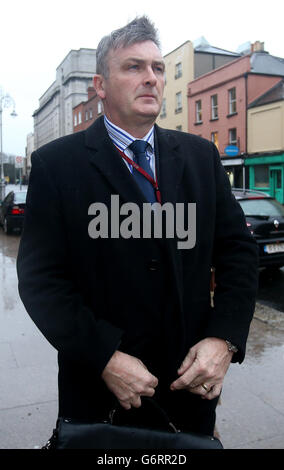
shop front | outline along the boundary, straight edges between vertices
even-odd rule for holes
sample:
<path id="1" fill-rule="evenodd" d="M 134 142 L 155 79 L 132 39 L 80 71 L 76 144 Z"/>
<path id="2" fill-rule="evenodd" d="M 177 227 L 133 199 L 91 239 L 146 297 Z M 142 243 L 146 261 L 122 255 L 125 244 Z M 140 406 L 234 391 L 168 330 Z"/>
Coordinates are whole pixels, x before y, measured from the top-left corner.
<path id="1" fill-rule="evenodd" d="M 248 168 L 245 167 L 243 158 L 237 157 L 234 158 L 222 157 L 221 160 L 226 172 L 228 176 L 232 187 L 237 188 L 246 188 L 248 184 Z"/>
<path id="2" fill-rule="evenodd" d="M 249 168 L 249 189 L 262 191 L 278 200 L 282 204 L 284 204 L 284 153 L 280 154 L 274 155 L 267 155 L 247 157 L 245 161 L 245 166 Z"/>

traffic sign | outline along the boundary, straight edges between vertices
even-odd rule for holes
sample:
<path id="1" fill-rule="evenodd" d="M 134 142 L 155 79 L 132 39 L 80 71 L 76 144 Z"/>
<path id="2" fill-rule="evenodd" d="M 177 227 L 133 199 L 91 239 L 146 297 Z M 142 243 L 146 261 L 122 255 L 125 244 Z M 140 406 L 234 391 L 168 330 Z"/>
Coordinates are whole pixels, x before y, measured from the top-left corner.
<path id="1" fill-rule="evenodd" d="M 23 157 L 19 156 L 16 156 L 15 159 L 15 168 L 23 168 L 23 165 L 24 161 Z"/>

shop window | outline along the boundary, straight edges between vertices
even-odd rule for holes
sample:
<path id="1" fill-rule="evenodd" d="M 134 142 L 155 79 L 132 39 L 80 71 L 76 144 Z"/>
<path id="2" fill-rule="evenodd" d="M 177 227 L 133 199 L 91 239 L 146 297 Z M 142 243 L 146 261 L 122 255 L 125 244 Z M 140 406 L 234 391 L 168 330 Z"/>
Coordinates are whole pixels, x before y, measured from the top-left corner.
<path id="1" fill-rule="evenodd" d="M 266 165 L 258 165 L 254 167 L 254 176 L 255 182 L 254 186 L 260 188 L 269 187 L 269 167 Z"/>

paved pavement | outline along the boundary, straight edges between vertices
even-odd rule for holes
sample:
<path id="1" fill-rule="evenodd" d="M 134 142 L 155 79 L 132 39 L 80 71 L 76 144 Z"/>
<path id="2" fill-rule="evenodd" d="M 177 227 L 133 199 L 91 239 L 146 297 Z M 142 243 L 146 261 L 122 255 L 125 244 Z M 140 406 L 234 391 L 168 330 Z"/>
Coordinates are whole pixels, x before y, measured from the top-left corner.
<path id="1" fill-rule="evenodd" d="M 17 236 L 5 237 L 0 229 L 0 378 L 0 449 L 34 449 L 42 446 L 49 437 L 57 417 L 57 360 L 55 351 L 37 329 L 25 311 L 17 293 L 16 256 L 19 239 Z M 242 365 L 234 364 L 230 367 L 225 380 L 221 401 L 217 409 L 217 428 L 225 449 L 284 449 L 284 323 L 284 313 L 258 304 L 252 324 L 247 349 L 247 357 Z"/>

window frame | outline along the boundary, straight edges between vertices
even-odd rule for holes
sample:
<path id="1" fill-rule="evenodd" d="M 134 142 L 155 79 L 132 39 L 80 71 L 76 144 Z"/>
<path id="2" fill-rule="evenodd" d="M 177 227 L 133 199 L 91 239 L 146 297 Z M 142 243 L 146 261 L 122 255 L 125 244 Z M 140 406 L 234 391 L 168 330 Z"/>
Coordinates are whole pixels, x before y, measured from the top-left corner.
<path id="1" fill-rule="evenodd" d="M 202 100 L 200 99 L 195 101 L 195 123 L 197 124 L 201 124 L 203 122 L 202 119 Z M 200 104 L 200 107 L 198 107 L 198 104 Z"/>
<path id="2" fill-rule="evenodd" d="M 218 110 L 218 94 L 213 94 L 215 95 L 211 95 L 211 120 L 215 120 L 219 119 Z M 214 100 L 216 97 L 216 103 L 215 105 Z"/>
<path id="3" fill-rule="evenodd" d="M 229 115 L 232 115 L 237 113 L 237 104 L 236 91 L 236 87 L 232 87 L 232 88 L 228 90 L 229 106 Z M 235 95 L 232 99 L 232 94 L 234 92 Z"/>
<path id="4" fill-rule="evenodd" d="M 182 112 L 182 93 L 181 91 L 176 93 L 176 105 L 175 112 L 176 114 Z"/>
<path id="5" fill-rule="evenodd" d="M 237 146 L 238 140 L 237 132 L 237 128 L 233 128 L 229 129 L 229 145 L 232 145 Z M 235 140 L 231 140 L 231 134 L 234 130 L 235 132 Z"/>

